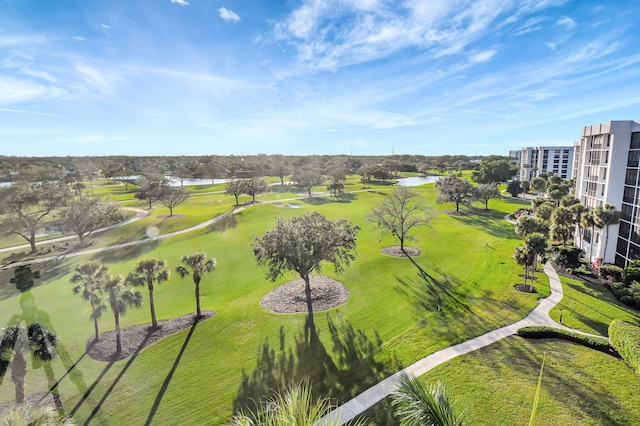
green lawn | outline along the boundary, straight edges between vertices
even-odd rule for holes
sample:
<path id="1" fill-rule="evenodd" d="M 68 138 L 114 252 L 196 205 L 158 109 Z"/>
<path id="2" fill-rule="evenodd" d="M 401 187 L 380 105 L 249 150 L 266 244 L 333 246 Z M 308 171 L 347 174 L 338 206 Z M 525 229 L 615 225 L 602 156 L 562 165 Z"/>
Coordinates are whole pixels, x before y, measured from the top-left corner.
<path id="1" fill-rule="evenodd" d="M 54 329 L 60 339 L 59 356 L 52 364 L 58 379 L 79 359 L 77 366 L 59 384 L 67 413 L 78 407 L 75 417 L 81 421 L 91 418 L 93 424 L 143 424 L 151 416 L 155 424 L 224 424 L 231 414 L 235 398 L 251 396 L 247 389 L 267 388 L 293 361 L 298 371 L 310 372 L 326 387 L 335 387 L 334 395 L 352 395 L 392 371 L 437 350 L 522 318 L 536 305 L 538 296 L 514 291 L 521 270 L 510 257 L 520 241 L 503 217 L 518 207 L 509 200 L 489 204 L 493 210 L 471 209 L 471 216 L 454 216 L 442 213 L 431 229 L 423 228 L 414 233 L 415 239 L 408 244 L 423 251 L 413 265 L 409 260 L 381 255 L 380 248 L 397 243 L 389 236 L 383 236 L 364 218 L 373 205 L 385 198 L 387 191 L 374 188 L 352 194 L 341 201 L 317 197 L 295 201 L 301 208 L 287 208 L 288 203 L 255 205 L 217 224 L 190 233 L 129 248 L 37 265 L 43 276 L 33 290 L 20 296 L 9 282 L 12 272 L 0 270 L 0 325 L 19 319 L 29 322 L 37 320 Z M 218 260 L 218 269 L 202 280 L 202 307 L 218 311 L 214 317 L 144 349 L 135 358 L 108 364 L 83 357 L 85 343 L 93 334 L 88 305 L 71 293 L 70 274 L 75 265 L 91 260 L 108 265 L 113 273 L 127 274 L 138 259 L 150 257 L 165 259 L 173 269 L 182 255 L 202 250 Z M 304 314 L 277 315 L 259 308 L 259 299 L 271 289 L 296 277 L 292 273 L 273 284 L 265 279 L 265 270 L 256 266 L 251 247 L 253 238 L 273 226 L 276 215 L 288 217 L 316 209 L 331 218 L 345 217 L 362 227 L 358 237 L 358 259 L 339 277 L 328 267 L 323 272 L 344 282 L 351 294 L 348 303 L 315 317 L 321 345 L 304 345 Z M 100 236 L 104 243 L 142 238 L 149 226 L 157 226 L 162 233 L 184 228 L 231 209 L 234 199 L 223 194 L 207 194 L 193 197 L 174 211 L 176 218 L 162 218 L 167 209 L 155 206 L 150 217 Z M 195 311 L 192 281 L 181 279 L 174 273 L 169 281 L 158 286 L 155 293 L 157 319 L 170 318 Z M 123 317 L 123 327 L 149 322 L 148 305 Z M 46 380 L 39 369 L 28 373 L 28 393 L 46 389 Z M 0 404 L 13 399 L 12 381 L 6 379 L 0 388 Z M 330 359 L 336 367 L 327 374 L 306 359 Z M 427 203 L 435 205 L 436 190 L 417 191 Z M 535 285 L 542 295 L 548 294 L 548 283 L 541 273 Z M 113 330 L 113 319 L 108 311 L 100 323 L 103 331 Z M 435 206 L 442 212 L 453 208 L 449 204 Z M 292 194 L 284 192 L 281 200 Z"/>

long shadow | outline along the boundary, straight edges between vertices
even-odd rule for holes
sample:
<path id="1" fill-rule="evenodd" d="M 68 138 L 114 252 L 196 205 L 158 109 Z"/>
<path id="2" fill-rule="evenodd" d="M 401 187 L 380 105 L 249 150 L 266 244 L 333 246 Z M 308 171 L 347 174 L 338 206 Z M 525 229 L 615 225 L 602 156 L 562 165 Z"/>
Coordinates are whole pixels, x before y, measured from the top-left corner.
<path id="1" fill-rule="evenodd" d="M 337 321 L 328 315 L 328 327 L 332 344 L 331 350 L 327 349 L 320 339 L 320 332 L 308 317 L 294 336 L 293 344 L 289 344 L 283 328 L 281 328 L 277 348 L 271 345 L 267 338 L 258 349 L 257 365 L 252 373 L 242 372 L 242 381 L 233 405 L 234 412 L 242 412 L 249 415 L 258 413 L 262 403 L 292 383 L 308 380 L 315 397 L 327 397 L 330 393 L 332 400 L 345 401 L 390 374 L 376 357 L 382 343 L 377 333 L 374 339 L 370 339 L 364 331 L 355 329 L 350 323 L 339 317 Z"/>
<path id="2" fill-rule="evenodd" d="M 152 420 L 155 415 L 172 379 L 175 372 L 188 345 L 191 338 L 200 319 L 199 317 L 196 317 L 192 326 L 173 365 L 161 387 L 156 398 L 145 423 L 145 425 L 150 425 Z"/>
<path id="3" fill-rule="evenodd" d="M 424 317 L 424 313 L 441 312 L 445 315 L 461 310 L 467 313 L 471 313 L 472 311 L 467 303 L 463 300 L 463 296 L 455 290 L 455 284 L 450 276 L 440 274 L 441 278 L 436 278 L 430 274 L 411 257 L 405 252 L 406 256 L 418 271 L 415 277 L 409 279 L 396 277 L 400 285 L 396 290 L 408 297 L 412 302 L 415 316 L 420 322 Z"/>
<path id="4" fill-rule="evenodd" d="M 115 379 L 104 394 L 102 398 L 94 408 L 88 418 L 85 420 L 84 425 L 88 425 L 98 413 L 102 405 L 110 395 L 121 379 L 140 353 L 153 333 L 154 329 L 150 329 L 145 336 L 145 337 L 138 346 L 116 378 Z M 116 361 L 110 361 L 108 365 L 109 367 Z M 113 357 L 115 360 L 116 356 Z"/>
<path id="5" fill-rule="evenodd" d="M 158 245 L 158 240 L 153 239 L 149 241 L 142 243 L 122 248 L 112 249 L 97 253 L 92 258 L 92 260 L 104 263 L 118 263 L 139 257 L 155 249 Z"/>
<path id="6" fill-rule="evenodd" d="M 321 205 L 328 204 L 332 202 L 331 200 L 324 196 L 316 196 L 312 197 L 308 197 L 301 200 L 299 200 L 307 204 L 314 205 Z"/>
<path id="7" fill-rule="evenodd" d="M 88 353 L 88 349 L 89 350 L 93 344 L 93 341 L 84 353 L 69 367 L 68 367 L 66 372 L 50 386 L 47 393 L 40 398 L 39 402 L 41 402 L 47 397 L 56 391 L 59 385 L 66 377 L 70 375 L 77 366 L 85 357 Z"/>
<path id="8" fill-rule="evenodd" d="M 94 381 L 84 393 L 83 395 L 70 412 L 68 416 L 74 416 L 75 414 L 81 407 L 89 397 L 93 391 L 102 380 L 107 373 L 111 368 L 116 361 L 112 360 L 107 365 Z"/>
<path id="9" fill-rule="evenodd" d="M 452 215 L 453 218 L 470 226 L 488 233 L 495 237 L 510 239 L 517 239 L 519 238 L 515 233 L 513 225 L 504 220 L 504 213 L 493 210 L 485 211 L 484 209 L 470 208 L 467 211 L 473 214 L 466 216 L 460 216 Z"/>
<path id="10" fill-rule="evenodd" d="M 357 199 L 357 194 L 353 193 L 346 192 L 342 192 L 342 193 L 336 196 L 331 196 L 331 201 L 339 203 L 350 203 Z"/>
<path id="11" fill-rule="evenodd" d="M 233 229 L 237 227 L 238 223 L 237 216 L 240 216 L 244 213 L 240 212 L 235 214 L 231 214 L 227 213 L 228 215 L 207 227 L 207 232 L 223 232 L 229 229 Z"/>

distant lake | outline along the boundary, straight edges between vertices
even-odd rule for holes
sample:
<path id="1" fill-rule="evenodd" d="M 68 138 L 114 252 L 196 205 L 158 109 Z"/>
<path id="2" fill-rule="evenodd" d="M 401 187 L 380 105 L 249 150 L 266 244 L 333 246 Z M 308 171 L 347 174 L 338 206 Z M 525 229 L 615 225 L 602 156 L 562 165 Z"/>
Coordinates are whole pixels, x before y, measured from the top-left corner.
<path id="1" fill-rule="evenodd" d="M 411 187 L 418 186 L 431 183 L 435 183 L 441 176 L 416 176 L 414 177 L 404 178 L 398 180 L 397 185 L 402 186 Z"/>

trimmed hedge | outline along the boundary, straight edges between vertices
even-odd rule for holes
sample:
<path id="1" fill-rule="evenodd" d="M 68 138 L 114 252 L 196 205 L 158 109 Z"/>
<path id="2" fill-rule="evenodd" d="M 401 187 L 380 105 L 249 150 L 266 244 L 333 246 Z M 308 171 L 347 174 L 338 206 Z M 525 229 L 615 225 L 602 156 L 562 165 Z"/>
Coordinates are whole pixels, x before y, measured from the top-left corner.
<path id="1" fill-rule="evenodd" d="M 544 338 L 558 338 L 574 342 L 610 355 L 617 357 L 619 357 L 615 347 L 610 344 L 609 338 L 586 335 L 572 331 L 556 328 L 544 326 L 531 326 L 518 329 L 517 334 L 522 337 L 535 339 Z"/>
<path id="2" fill-rule="evenodd" d="M 628 322 L 620 320 L 614 320 L 610 323 L 608 331 L 610 338 L 611 344 L 626 362 L 640 375 L 640 327 Z"/>

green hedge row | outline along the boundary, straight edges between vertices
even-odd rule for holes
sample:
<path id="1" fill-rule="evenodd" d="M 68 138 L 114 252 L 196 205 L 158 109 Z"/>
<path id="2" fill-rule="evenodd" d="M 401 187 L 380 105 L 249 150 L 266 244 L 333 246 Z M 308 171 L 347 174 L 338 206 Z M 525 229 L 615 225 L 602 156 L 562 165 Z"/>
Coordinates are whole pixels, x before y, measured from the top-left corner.
<path id="1" fill-rule="evenodd" d="M 571 341 L 596 350 L 618 357 L 619 356 L 615 348 L 610 344 L 609 339 L 604 337 L 590 336 L 567 330 L 544 326 L 532 326 L 520 328 L 517 332 L 518 336 L 529 338 L 557 338 Z"/>
<path id="2" fill-rule="evenodd" d="M 608 331 L 610 338 L 611 344 L 626 362 L 640 375 L 640 327 L 625 321 L 619 320 L 614 320 L 610 323 Z"/>

